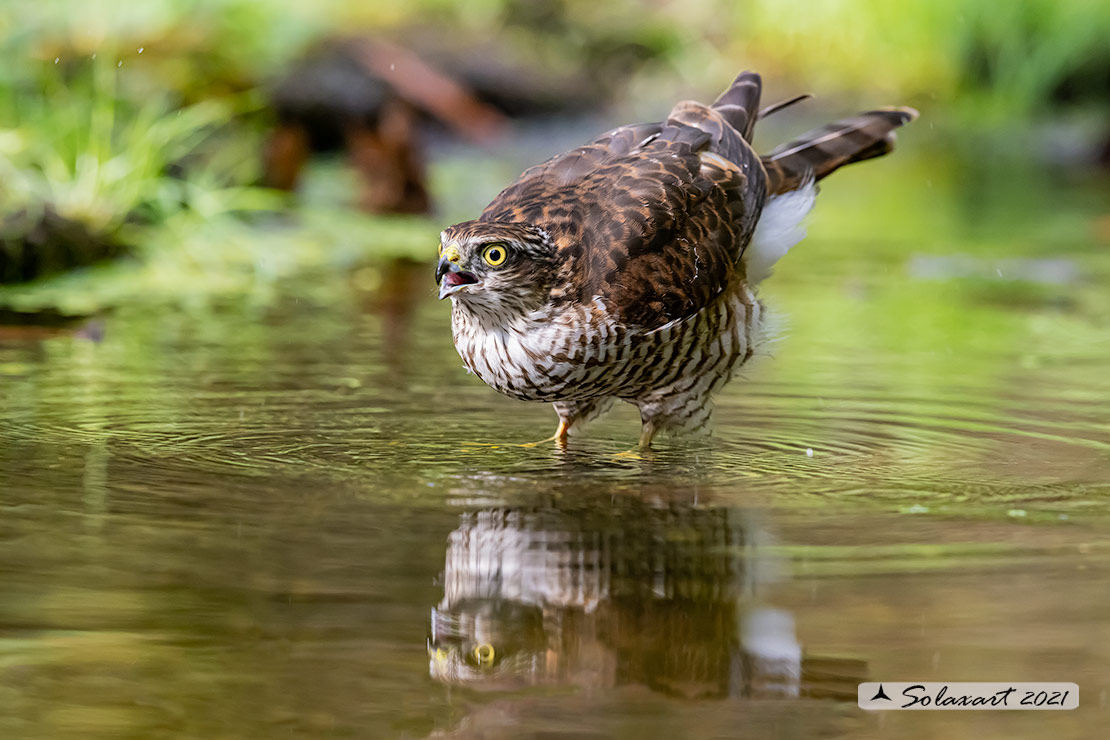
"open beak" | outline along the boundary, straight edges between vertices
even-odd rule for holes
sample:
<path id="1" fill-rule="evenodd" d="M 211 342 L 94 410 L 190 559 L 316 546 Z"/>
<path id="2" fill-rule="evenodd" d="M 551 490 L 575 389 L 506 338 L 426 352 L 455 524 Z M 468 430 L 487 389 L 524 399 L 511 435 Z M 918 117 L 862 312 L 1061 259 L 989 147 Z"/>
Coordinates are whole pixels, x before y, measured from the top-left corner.
<path id="1" fill-rule="evenodd" d="M 474 274 L 461 270 L 457 263 L 444 257 L 439 260 L 436 270 L 436 281 L 440 286 L 439 296 L 441 300 L 469 285 L 478 284 L 478 279 Z"/>

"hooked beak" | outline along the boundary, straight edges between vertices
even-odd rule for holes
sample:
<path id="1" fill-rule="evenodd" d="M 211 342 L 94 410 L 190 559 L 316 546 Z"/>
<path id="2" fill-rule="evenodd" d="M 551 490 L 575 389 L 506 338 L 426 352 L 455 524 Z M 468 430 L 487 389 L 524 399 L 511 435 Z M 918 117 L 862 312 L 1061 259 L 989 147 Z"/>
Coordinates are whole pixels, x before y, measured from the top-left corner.
<path id="1" fill-rule="evenodd" d="M 436 270 L 436 281 L 440 286 L 439 296 L 441 300 L 469 285 L 478 285 L 478 279 L 474 274 L 461 270 L 457 263 L 443 256 L 439 261 Z"/>

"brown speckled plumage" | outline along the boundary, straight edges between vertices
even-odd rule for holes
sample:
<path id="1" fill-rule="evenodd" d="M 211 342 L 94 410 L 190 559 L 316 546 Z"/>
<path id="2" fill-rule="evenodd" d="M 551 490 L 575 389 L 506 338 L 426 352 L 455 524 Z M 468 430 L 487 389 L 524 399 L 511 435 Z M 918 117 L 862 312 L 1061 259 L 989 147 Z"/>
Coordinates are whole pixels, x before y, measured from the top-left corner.
<path id="1" fill-rule="evenodd" d="M 890 151 L 891 131 L 916 115 L 909 109 L 874 111 L 827 126 L 760 157 L 748 143 L 759 113 L 760 77 L 745 71 L 711 107 L 689 101 L 678 103 L 664 122 L 623 126 L 594 141 L 530 169 L 494 199 L 477 220 L 456 224 L 443 231 L 437 280 L 443 278 L 441 297 L 452 296 L 455 345 L 469 369 L 494 388 L 519 399 L 555 402 L 563 433 L 604 411 L 617 398 L 640 407 L 645 446 L 661 428 L 701 428 L 708 419 L 710 397 L 757 348 L 761 334 L 761 306 L 754 294 L 748 272 L 762 272 L 745 257 L 764 208 L 774 197 L 808 190 L 812 203 L 812 183 L 840 166 Z M 483 259 L 492 244 L 494 258 L 505 256 L 496 266 Z"/>

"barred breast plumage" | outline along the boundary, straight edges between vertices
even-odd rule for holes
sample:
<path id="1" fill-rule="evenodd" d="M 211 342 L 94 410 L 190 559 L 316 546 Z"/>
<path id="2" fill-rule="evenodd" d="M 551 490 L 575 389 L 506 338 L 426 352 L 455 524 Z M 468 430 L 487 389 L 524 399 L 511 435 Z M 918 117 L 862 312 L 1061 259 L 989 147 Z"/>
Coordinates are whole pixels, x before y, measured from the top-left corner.
<path id="1" fill-rule="evenodd" d="M 452 312 L 455 345 L 467 368 L 494 389 L 520 400 L 555 402 L 562 418 L 572 418 L 579 424 L 604 411 L 610 401 L 617 399 L 650 406 L 674 428 L 698 428 L 707 420 L 709 395 L 732 376 L 733 372 L 753 355 L 762 337 L 762 307 L 751 291 L 740 285 L 731 293 L 694 314 L 649 331 L 631 330 L 615 322 L 600 301 L 588 308 L 568 307 L 557 313 L 544 309 L 502 328 L 485 330 L 470 312 L 457 308 Z"/>
<path id="2" fill-rule="evenodd" d="M 658 429 L 698 429 L 708 422 L 710 397 L 758 349 L 763 335 L 762 307 L 753 290 L 780 256 L 804 235 L 798 225 L 814 203 L 815 181 L 840 166 L 890 151 L 892 130 L 916 116 L 910 108 L 874 111 L 819 129 L 760 158 L 748 143 L 758 112 L 760 79 L 744 72 L 712 106 L 680 102 L 664 122 L 620 127 L 593 142 L 529 170 L 490 204 L 478 220 L 454 225 L 443 232 L 437 274 L 441 297 L 451 296 L 454 343 L 468 368 L 496 390 L 522 400 L 553 402 L 560 418 L 559 440 L 621 399 L 639 406 L 643 423 L 641 446 L 648 446 Z"/>

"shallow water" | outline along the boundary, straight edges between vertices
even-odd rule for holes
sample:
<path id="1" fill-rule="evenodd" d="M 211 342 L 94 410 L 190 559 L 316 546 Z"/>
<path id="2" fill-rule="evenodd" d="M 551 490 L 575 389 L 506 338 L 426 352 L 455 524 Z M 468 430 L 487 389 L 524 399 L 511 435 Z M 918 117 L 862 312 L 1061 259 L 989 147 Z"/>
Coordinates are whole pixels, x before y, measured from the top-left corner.
<path id="1" fill-rule="evenodd" d="M 823 193 L 809 239 L 785 260 L 763 293 L 784 327 L 774 348 L 720 396 L 713 437 L 621 458 L 639 432 L 632 408 L 621 409 L 564 450 L 506 445 L 547 436 L 555 422 L 551 409 L 502 399 L 465 373 L 450 344 L 446 304 L 435 302 L 427 264 L 297 280 L 274 305 L 125 308 L 76 331 L 0 332 L 0 737 L 635 737 L 1102 737 L 1110 715 L 1110 299 L 1106 180 L 1027 171 L 981 177 L 980 167 L 902 157 L 838 174 Z M 1075 681 L 1081 688 L 1080 710 L 1049 713 L 865 713 L 855 708 L 855 684 L 862 680 Z"/>

